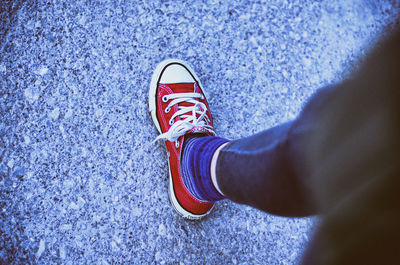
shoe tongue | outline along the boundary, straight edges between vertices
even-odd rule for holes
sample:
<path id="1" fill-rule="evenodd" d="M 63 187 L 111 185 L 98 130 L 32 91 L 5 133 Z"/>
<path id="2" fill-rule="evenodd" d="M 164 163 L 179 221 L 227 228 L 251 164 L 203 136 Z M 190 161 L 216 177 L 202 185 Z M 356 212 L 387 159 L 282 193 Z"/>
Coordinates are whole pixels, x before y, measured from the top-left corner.
<path id="1" fill-rule="evenodd" d="M 195 91 L 195 83 L 178 83 L 174 84 L 167 84 L 167 85 L 173 92 L 174 93 L 194 93 Z M 189 107 L 194 105 L 192 103 L 184 102 L 178 104 L 180 105 L 178 106 L 182 106 Z"/>
<path id="2" fill-rule="evenodd" d="M 215 133 L 211 131 L 210 130 L 200 126 L 196 126 L 194 127 L 188 131 L 187 130 L 186 134 L 191 133 L 204 133 L 210 136 L 215 136 Z"/>
<path id="3" fill-rule="evenodd" d="M 176 84 L 167 84 L 168 87 L 175 93 L 191 93 L 195 92 L 194 83 L 178 83 Z"/>

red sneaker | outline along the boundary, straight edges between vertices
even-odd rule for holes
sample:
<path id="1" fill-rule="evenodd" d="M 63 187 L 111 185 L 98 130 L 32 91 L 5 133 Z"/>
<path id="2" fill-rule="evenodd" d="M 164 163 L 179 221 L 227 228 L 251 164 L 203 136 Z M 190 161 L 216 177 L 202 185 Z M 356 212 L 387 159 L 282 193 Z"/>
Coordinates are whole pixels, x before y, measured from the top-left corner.
<path id="1" fill-rule="evenodd" d="M 182 181 L 181 174 L 180 164 L 182 152 L 182 146 L 185 135 L 192 133 L 204 133 L 208 135 L 215 135 L 213 130 L 212 119 L 203 89 L 198 78 L 192 69 L 185 62 L 175 59 L 170 59 L 162 62 L 157 66 L 152 77 L 149 93 L 149 107 L 152 118 L 160 134 L 156 139 L 165 139 L 169 160 L 169 194 L 170 200 L 176 211 L 185 218 L 192 219 L 200 219 L 210 212 L 214 204 L 196 199 L 187 189 Z"/>

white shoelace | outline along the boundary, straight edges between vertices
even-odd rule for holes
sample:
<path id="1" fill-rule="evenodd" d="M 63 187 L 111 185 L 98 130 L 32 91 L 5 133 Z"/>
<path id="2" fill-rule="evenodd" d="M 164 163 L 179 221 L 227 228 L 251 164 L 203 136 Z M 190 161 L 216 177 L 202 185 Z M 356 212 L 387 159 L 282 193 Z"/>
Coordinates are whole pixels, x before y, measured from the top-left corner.
<path id="1" fill-rule="evenodd" d="M 197 126 L 200 126 L 209 130 L 213 132 L 212 127 L 210 124 L 210 120 L 206 114 L 207 108 L 205 104 L 195 99 L 197 98 L 204 99 L 204 96 L 200 93 L 176 93 L 176 94 L 163 95 L 162 101 L 165 102 L 172 100 L 165 109 L 165 113 L 168 113 L 174 105 L 184 102 L 192 103 L 192 106 L 178 106 L 178 111 L 175 112 L 169 121 L 170 126 L 171 125 L 170 129 L 166 132 L 159 135 L 154 141 L 156 141 L 160 139 L 164 139 L 172 142 L 176 141 L 178 147 L 178 138 L 183 135 L 188 131 Z M 174 121 L 176 117 L 180 117 L 180 120 Z"/>

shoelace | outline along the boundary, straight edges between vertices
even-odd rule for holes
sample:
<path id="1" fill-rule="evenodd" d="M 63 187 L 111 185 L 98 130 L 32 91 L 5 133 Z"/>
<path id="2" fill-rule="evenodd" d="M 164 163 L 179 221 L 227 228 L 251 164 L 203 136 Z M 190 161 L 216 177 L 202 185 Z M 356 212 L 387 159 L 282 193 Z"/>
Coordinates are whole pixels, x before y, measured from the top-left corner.
<path id="1" fill-rule="evenodd" d="M 213 132 L 212 127 L 210 124 L 210 120 L 206 114 L 207 108 L 205 104 L 195 99 L 197 98 L 204 99 L 204 96 L 200 93 L 176 93 L 176 94 L 163 95 L 162 101 L 165 102 L 172 100 L 165 109 L 165 113 L 168 113 L 174 105 L 184 102 L 192 103 L 192 106 L 178 106 L 178 111 L 175 112 L 169 121 L 170 126 L 171 125 L 170 129 L 166 132 L 159 135 L 154 141 L 156 141 L 160 139 L 164 139 L 173 142 L 175 141 L 177 146 L 179 146 L 178 138 L 184 135 L 188 131 L 197 126 L 205 128 Z M 175 117 L 181 118 L 175 122 Z M 191 112 L 191 114 L 187 113 Z"/>

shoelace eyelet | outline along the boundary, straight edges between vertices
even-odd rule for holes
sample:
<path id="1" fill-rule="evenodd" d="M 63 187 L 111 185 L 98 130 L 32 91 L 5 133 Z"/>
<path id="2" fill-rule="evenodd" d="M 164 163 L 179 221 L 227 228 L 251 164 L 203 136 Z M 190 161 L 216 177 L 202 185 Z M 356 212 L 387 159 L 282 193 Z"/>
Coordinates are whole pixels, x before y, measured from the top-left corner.
<path id="1" fill-rule="evenodd" d="M 179 148 L 179 141 L 176 141 L 176 145 L 175 143 L 176 148 Z"/>
<path id="2" fill-rule="evenodd" d="M 165 113 L 169 113 L 169 112 L 171 109 L 172 108 L 168 107 L 165 109 Z"/>
<path id="3" fill-rule="evenodd" d="M 169 125 L 172 126 L 174 123 L 174 119 L 170 119 L 169 121 Z"/>
<path id="4" fill-rule="evenodd" d="M 164 95 L 162 98 L 162 100 L 165 104 L 168 100 L 168 99 L 167 95 Z"/>

